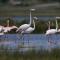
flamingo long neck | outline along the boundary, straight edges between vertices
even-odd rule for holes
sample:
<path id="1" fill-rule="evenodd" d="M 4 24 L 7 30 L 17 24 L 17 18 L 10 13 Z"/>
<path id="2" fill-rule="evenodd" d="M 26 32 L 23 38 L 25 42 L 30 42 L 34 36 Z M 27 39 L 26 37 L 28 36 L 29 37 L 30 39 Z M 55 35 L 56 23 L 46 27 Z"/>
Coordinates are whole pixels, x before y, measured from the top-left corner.
<path id="1" fill-rule="evenodd" d="M 32 16 L 31 15 L 31 10 L 30 13 L 30 23 L 29 24 L 31 25 Z"/>
<path id="2" fill-rule="evenodd" d="M 34 28 L 35 30 L 35 23 L 33 19 Z"/>
<path id="3" fill-rule="evenodd" d="M 50 22 L 49 20 L 49 25 L 48 29 L 50 29 Z"/>
<path id="4" fill-rule="evenodd" d="M 56 19 L 56 30 L 58 30 L 58 24 Z"/>
<path id="5" fill-rule="evenodd" d="M 9 27 L 9 19 L 7 22 L 7 27 Z"/>

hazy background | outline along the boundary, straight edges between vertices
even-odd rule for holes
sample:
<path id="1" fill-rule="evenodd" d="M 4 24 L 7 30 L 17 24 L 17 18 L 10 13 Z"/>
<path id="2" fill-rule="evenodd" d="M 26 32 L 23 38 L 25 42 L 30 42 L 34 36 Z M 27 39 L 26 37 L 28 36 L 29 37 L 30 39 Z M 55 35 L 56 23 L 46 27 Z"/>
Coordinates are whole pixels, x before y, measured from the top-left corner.
<path id="1" fill-rule="evenodd" d="M 60 14 L 60 0 L 0 0 L 0 16 L 24 16 L 29 15 L 29 9 L 31 8 L 35 8 L 36 10 L 37 11 L 33 13 L 33 15 L 37 15 L 40 16 L 44 15 L 51 16 L 49 15 L 54 16 L 59 16 Z"/>

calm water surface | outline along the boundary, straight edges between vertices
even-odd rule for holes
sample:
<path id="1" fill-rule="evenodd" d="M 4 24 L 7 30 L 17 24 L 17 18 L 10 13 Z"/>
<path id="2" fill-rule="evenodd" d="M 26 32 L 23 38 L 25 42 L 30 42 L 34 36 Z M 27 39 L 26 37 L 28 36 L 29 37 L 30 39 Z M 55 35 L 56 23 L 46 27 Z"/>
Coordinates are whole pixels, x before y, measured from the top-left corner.
<path id="1" fill-rule="evenodd" d="M 27 50 L 29 46 L 30 47 L 37 49 L 44 48 L 42 49 L 52 48 L 59 47 L 60 45 L 60 34 L 47 36 L 44 34 L 26 34 L 22 35 L 18 34 L 6 34 L 2 36 L 0 36 L 0 42 L 1 40 L 0 45 L 0 46 L 4 45 L 2 46 L 10 48 L 15 49 L 19 46 L 24 46 Z M 52 42 L 47 42 L 50 40 Z"/>

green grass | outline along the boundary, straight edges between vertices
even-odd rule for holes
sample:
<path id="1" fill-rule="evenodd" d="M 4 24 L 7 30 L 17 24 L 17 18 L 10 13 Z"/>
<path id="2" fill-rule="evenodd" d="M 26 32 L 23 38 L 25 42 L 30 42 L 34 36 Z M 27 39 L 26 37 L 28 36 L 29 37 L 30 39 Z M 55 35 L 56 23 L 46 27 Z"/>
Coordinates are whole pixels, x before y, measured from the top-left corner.
<path id="1" fill-rule="evenodd" d="M 16 51 L 13 53 L 8 53 L 7 50 L 6 50 L 1 53 L 0 51 L 0 60 L 60 60 L 60 49 L 54 49 L 50 52 L 45 50 L 40 50 L 37 52 L 34 50 L 27 51 L 26 53 L 20 53 L 17 51 Z"/>

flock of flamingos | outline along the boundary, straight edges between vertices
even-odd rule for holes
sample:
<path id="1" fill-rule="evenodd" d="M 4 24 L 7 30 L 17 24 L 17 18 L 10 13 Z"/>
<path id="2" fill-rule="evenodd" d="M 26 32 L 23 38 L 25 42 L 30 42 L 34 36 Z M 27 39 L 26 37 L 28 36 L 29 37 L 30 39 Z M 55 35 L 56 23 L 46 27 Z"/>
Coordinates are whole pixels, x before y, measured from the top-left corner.
<path id="1" fill-rule="evenodd" d="M 31 12 L 36 10 L 34 9 L 30 9 L 30 22 L 28 24 L 24 24 L 19 27 L 15 26 L 9 26 L 9 19 L 7 22 L 7 26 L 5 27 L 0 25 L 0 35 L 4 35 L 4 34 L 9 32 L 13 30 L 14 29 L 16 29 L 15 33 L 16 32 L 18 32 L 22 34 L 26 33 L 30 33 L 34 31 L 35 29 L 35 20 L 39 20 L 38 19 L 37 17 L 33 17 L 32 19 Z M 56 28 L 55 29 L 51 29 L 50 26 L 50 22 L 49 20 L 49 25 L 48 29 L 45 34 L 47 35 L 54 34 L 60 32 L 60 28 L 59 30 L 58 27 L 57 19 L 60 19 L 60 17 L 56 17 Z M 32 21 L 33 23 L 33 27 L 31 27 Z"/>
<path id="2" fill-rule="evenodd" d="M 0 35 L 4 35 L 4 34 L 9 32 L 13 30 L 14 29 L 16 29 L 15 33 L 16 32 L 18 32 L 22 34 L 23 33 L 30 33 L 34 31 L 35 29 L 35 23 L 33 19 L 33 21 L 34 27 L 31 27 L 32 19 L 31 15 L 31 11 L 34 11 L 36 9 L 31 9 L 30 12 L 30 20 L 29 24 L 24 24 L 19 27 L 19 28 L 16 26 L 9 26 L 9 19 L 7 22 L 7 26 L 5 27 L 0 25 Z M 35 20 L 38 18 L 34 17 Z"/>
<path id="3" fill-rule="evenodd" d="M 9 25 L 9 19 L 7 22 L 7 26 L 5 27 L 1 25 L 0 26 L 0 36 L 12 31 L 13 30 L 15 29 L 15 32 L 18 33 L 22 34 L 29 33 L 33 32 L 35 29 L 35 20 L 39 20 L 38 19 L 37 17 L 33 17 L 32 19 L 32 15 L 31 12 L 36 10 L 34 9 L 30 9 L 30 20 L 28 24 L 24 24 L 19 27 L 15 26 L 16 25 L 10 26 Z M 56 18 L 55 22 L 56 20 L 56 28 L 55 29 L 51 29 L 50 26 L 50 20 L 49 22 L 48 31 L 47 29 L 45 35 L 50 35 L 55 34 L 60 32 L 60 28 L 59 30 L 58 27 L 57 19 L 60 19 L 60 17 L 56 17 L 55 20 Z M 55 44 L 56 43 L 50 40 L 47 41 L 50 43 L 51 43 Z M 31 25 L 33 22 L 33 27 L 31 27 Z"/>

